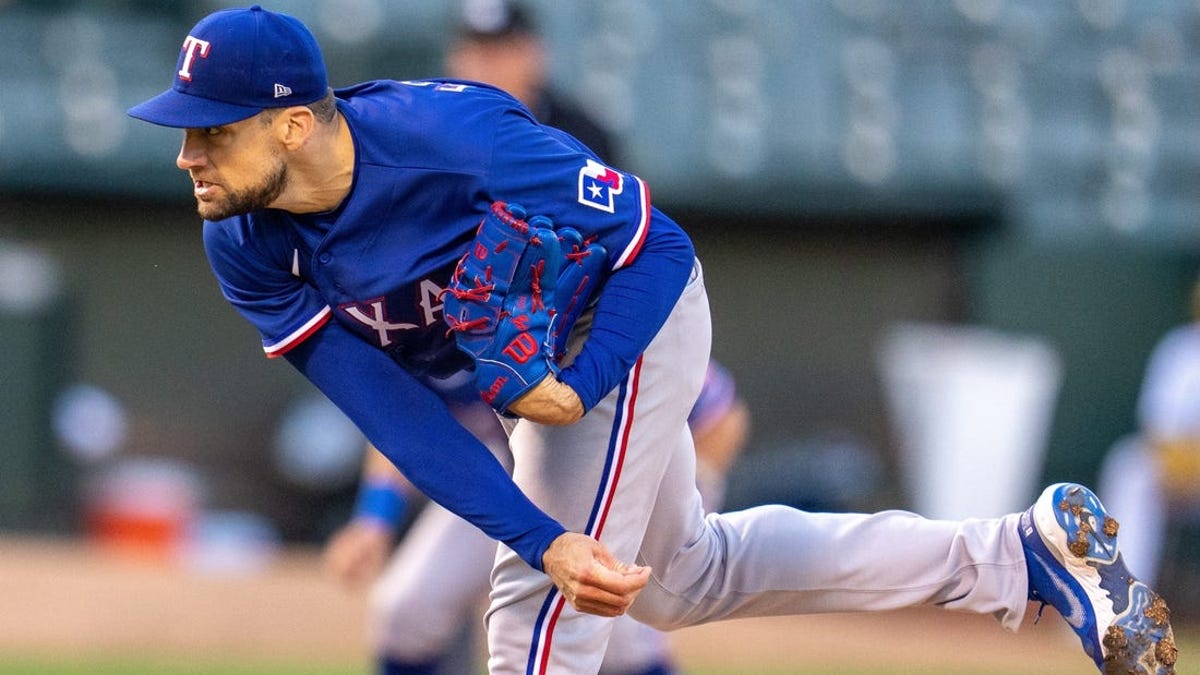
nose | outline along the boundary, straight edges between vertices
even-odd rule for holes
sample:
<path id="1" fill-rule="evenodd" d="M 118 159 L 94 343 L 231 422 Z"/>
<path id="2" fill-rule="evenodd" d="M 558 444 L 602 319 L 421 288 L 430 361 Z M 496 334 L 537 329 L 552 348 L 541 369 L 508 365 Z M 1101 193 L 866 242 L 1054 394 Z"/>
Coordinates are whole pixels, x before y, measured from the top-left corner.
<path id="1" fill-rule="evenodd" d="M 195 142 L 190 131 L 186 131 L 176 162 L 178 168 L 186 171 L 200 166 L 205 162 L 205 157 L 199 143 Z"/>

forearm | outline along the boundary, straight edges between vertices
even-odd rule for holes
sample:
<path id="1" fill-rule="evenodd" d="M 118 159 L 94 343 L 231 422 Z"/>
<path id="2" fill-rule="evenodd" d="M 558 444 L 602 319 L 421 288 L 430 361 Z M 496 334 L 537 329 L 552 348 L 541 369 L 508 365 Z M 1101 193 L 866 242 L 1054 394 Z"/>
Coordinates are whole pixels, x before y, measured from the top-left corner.
<path id="1" fill-rule="evenodd" d="M 628 266 L 612 274 L 600 291 L 587 340 L 571 365 L 560 373 L 559 378 L 577 394 L 585 411 L 589 410 L 621 381 L 664 324 L 689 278 L 694 264 L 694 250 L 689 240 L 672 221 L 655 212 L 663 221 L 655 221 L 639 256 Z"/>
<path id="2" fill-rule="evenodd" d="M 354 509 L 353 520 L 371 524 L 389 531 L 398 527 L 404 518 L 416 489 L 405 479 L 397 467 L 372 444 L 367 442 L 364 455 L 363 468 Z"/>
<path id="3" fill-rule="evenodd" d="M 413 485 L 387 456 L 371 443 L 367 443 L 364 459 L 362 478 L 363 482 L 390 485 L 407 499 L 411 500 L 417 495 L 418 491 Z"/>
<path id="4" fill-rule="evenodd" d="M 510 406 L 510 412 L 528 420 L 541 424 L 559 426 L 572 424 L 580 419 L 585 412 L 581 399 L 570 386 L 557 380 L 552 376 L 547 376 L 543 381 Z"/>
<path id="5" fill-rule="evenodd" d="M 336 325 L 328 326 L 288 353 L 287 359 L 353 420 L 382 453 L 423 493 L 499 541 L 506 543 L 532 566 L 540 570 L 542 553 L 553 539 L 566 530 L 529 501 L 490 452 L 451 416 L 449 411 L 434 394 L 398 368 L 385 354 L 366 345 Z"/>

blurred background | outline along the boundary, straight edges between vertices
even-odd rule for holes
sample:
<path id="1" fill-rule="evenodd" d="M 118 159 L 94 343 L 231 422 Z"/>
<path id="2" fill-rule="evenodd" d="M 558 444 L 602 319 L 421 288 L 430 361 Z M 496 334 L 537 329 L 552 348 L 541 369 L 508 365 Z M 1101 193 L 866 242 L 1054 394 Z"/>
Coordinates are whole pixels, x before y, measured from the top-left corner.
<path id="1" fill-rule="evenodd" d="M 932 516 L 992 515 L 1024 507 L 1049 480 L 1095 481 L 1109 447 L 1137 429 L 1137 400 L 1148 356 L 1165 331 L 1189 320 L 1188 298 L 1200 264 L 1200 6 L 1196 0 L 613 0 L 596 2 L 532 0 L 552 55 L 552 79 L 615 135 L 624 167 L 649 182 L 655 202 L 688 229 L 704 262 L 715 323 L 714 355 L 734 373 L 755 417 L 752 442 L 730 480 L 730 507 L 772 501 L 812 508 L 912 508 Z M 362 441 L 288 365 L 263 359 L 257 335 L 222 299 L 205 261 L 187 178 L 172 164 L 181 135 L 127 118 L 125 109 L 169 86 L 181 39 L 198 18 L 236 3 L 171 0 L 0 0 L 0 534 L 189 542 L 189 565 L 222 570 L 258 565 L 282 547 L 320 543 L 351 511 Z M 304 19 L 321 40 L 334 87 L 374 78 L 408 79 L 439 75 L 454 5 L 438 0 L 273 0 L 263 5 Z M 1187 522 L 1171 528 L 1164 582 L 1183 595 L 1200 563 Z"/>

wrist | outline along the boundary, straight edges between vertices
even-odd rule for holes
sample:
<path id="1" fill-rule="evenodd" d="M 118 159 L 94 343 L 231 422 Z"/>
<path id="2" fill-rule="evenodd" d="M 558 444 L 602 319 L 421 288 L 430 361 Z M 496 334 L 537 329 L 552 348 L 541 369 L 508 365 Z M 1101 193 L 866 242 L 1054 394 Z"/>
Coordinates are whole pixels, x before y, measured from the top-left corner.
<path id="1" fill-rule="evenodd" d="M 374 523 L 393 529 L 399 525 L 404 515 L 407 505 L 407 500 L 397 484 L 392 481 L 366 479 L 360 486 L 356 500 L 353 516 L 355 520 Z"/>
<path id="2" fill-rule="evenodd" d="M 585 412 L 582 399 L 572 386 L 564 381 L 554 379 L 554 402 L 558 409 L 558 417 L 568 423 L 573 423 L 579 420 Z"/>
<path id="3" fill-rule="evenodd" d="M 591 409 L 598 402 L 598 398 L 591 393 L 586 380 L 579 370 L 573 366 L 563 369 L 558 373 L 557 380 L 570 390 L 579 406 L 581 416 Z"/>
<path id="4" fill-rule="evenodd" d="M 580 398 L 570 386 L 548 375 L 508 408 L 509 412 L 516 416 L 541 424 L 560 426 L 572 424 L 579 420 L 584 413 Z"/>

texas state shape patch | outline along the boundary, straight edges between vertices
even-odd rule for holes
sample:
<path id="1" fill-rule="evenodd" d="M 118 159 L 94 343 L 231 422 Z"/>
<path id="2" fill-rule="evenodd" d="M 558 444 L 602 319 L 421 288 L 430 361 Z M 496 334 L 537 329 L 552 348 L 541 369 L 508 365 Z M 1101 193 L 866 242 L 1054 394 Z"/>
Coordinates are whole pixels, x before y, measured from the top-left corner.
<path id="1" fill-rule="evenodd" d="M 623 174 L 588 158 L 585 166 L 580 169 L 578 177 L 578 203 L 610 213 L 614 213 L 614 198 L 623 191 Z"/>

